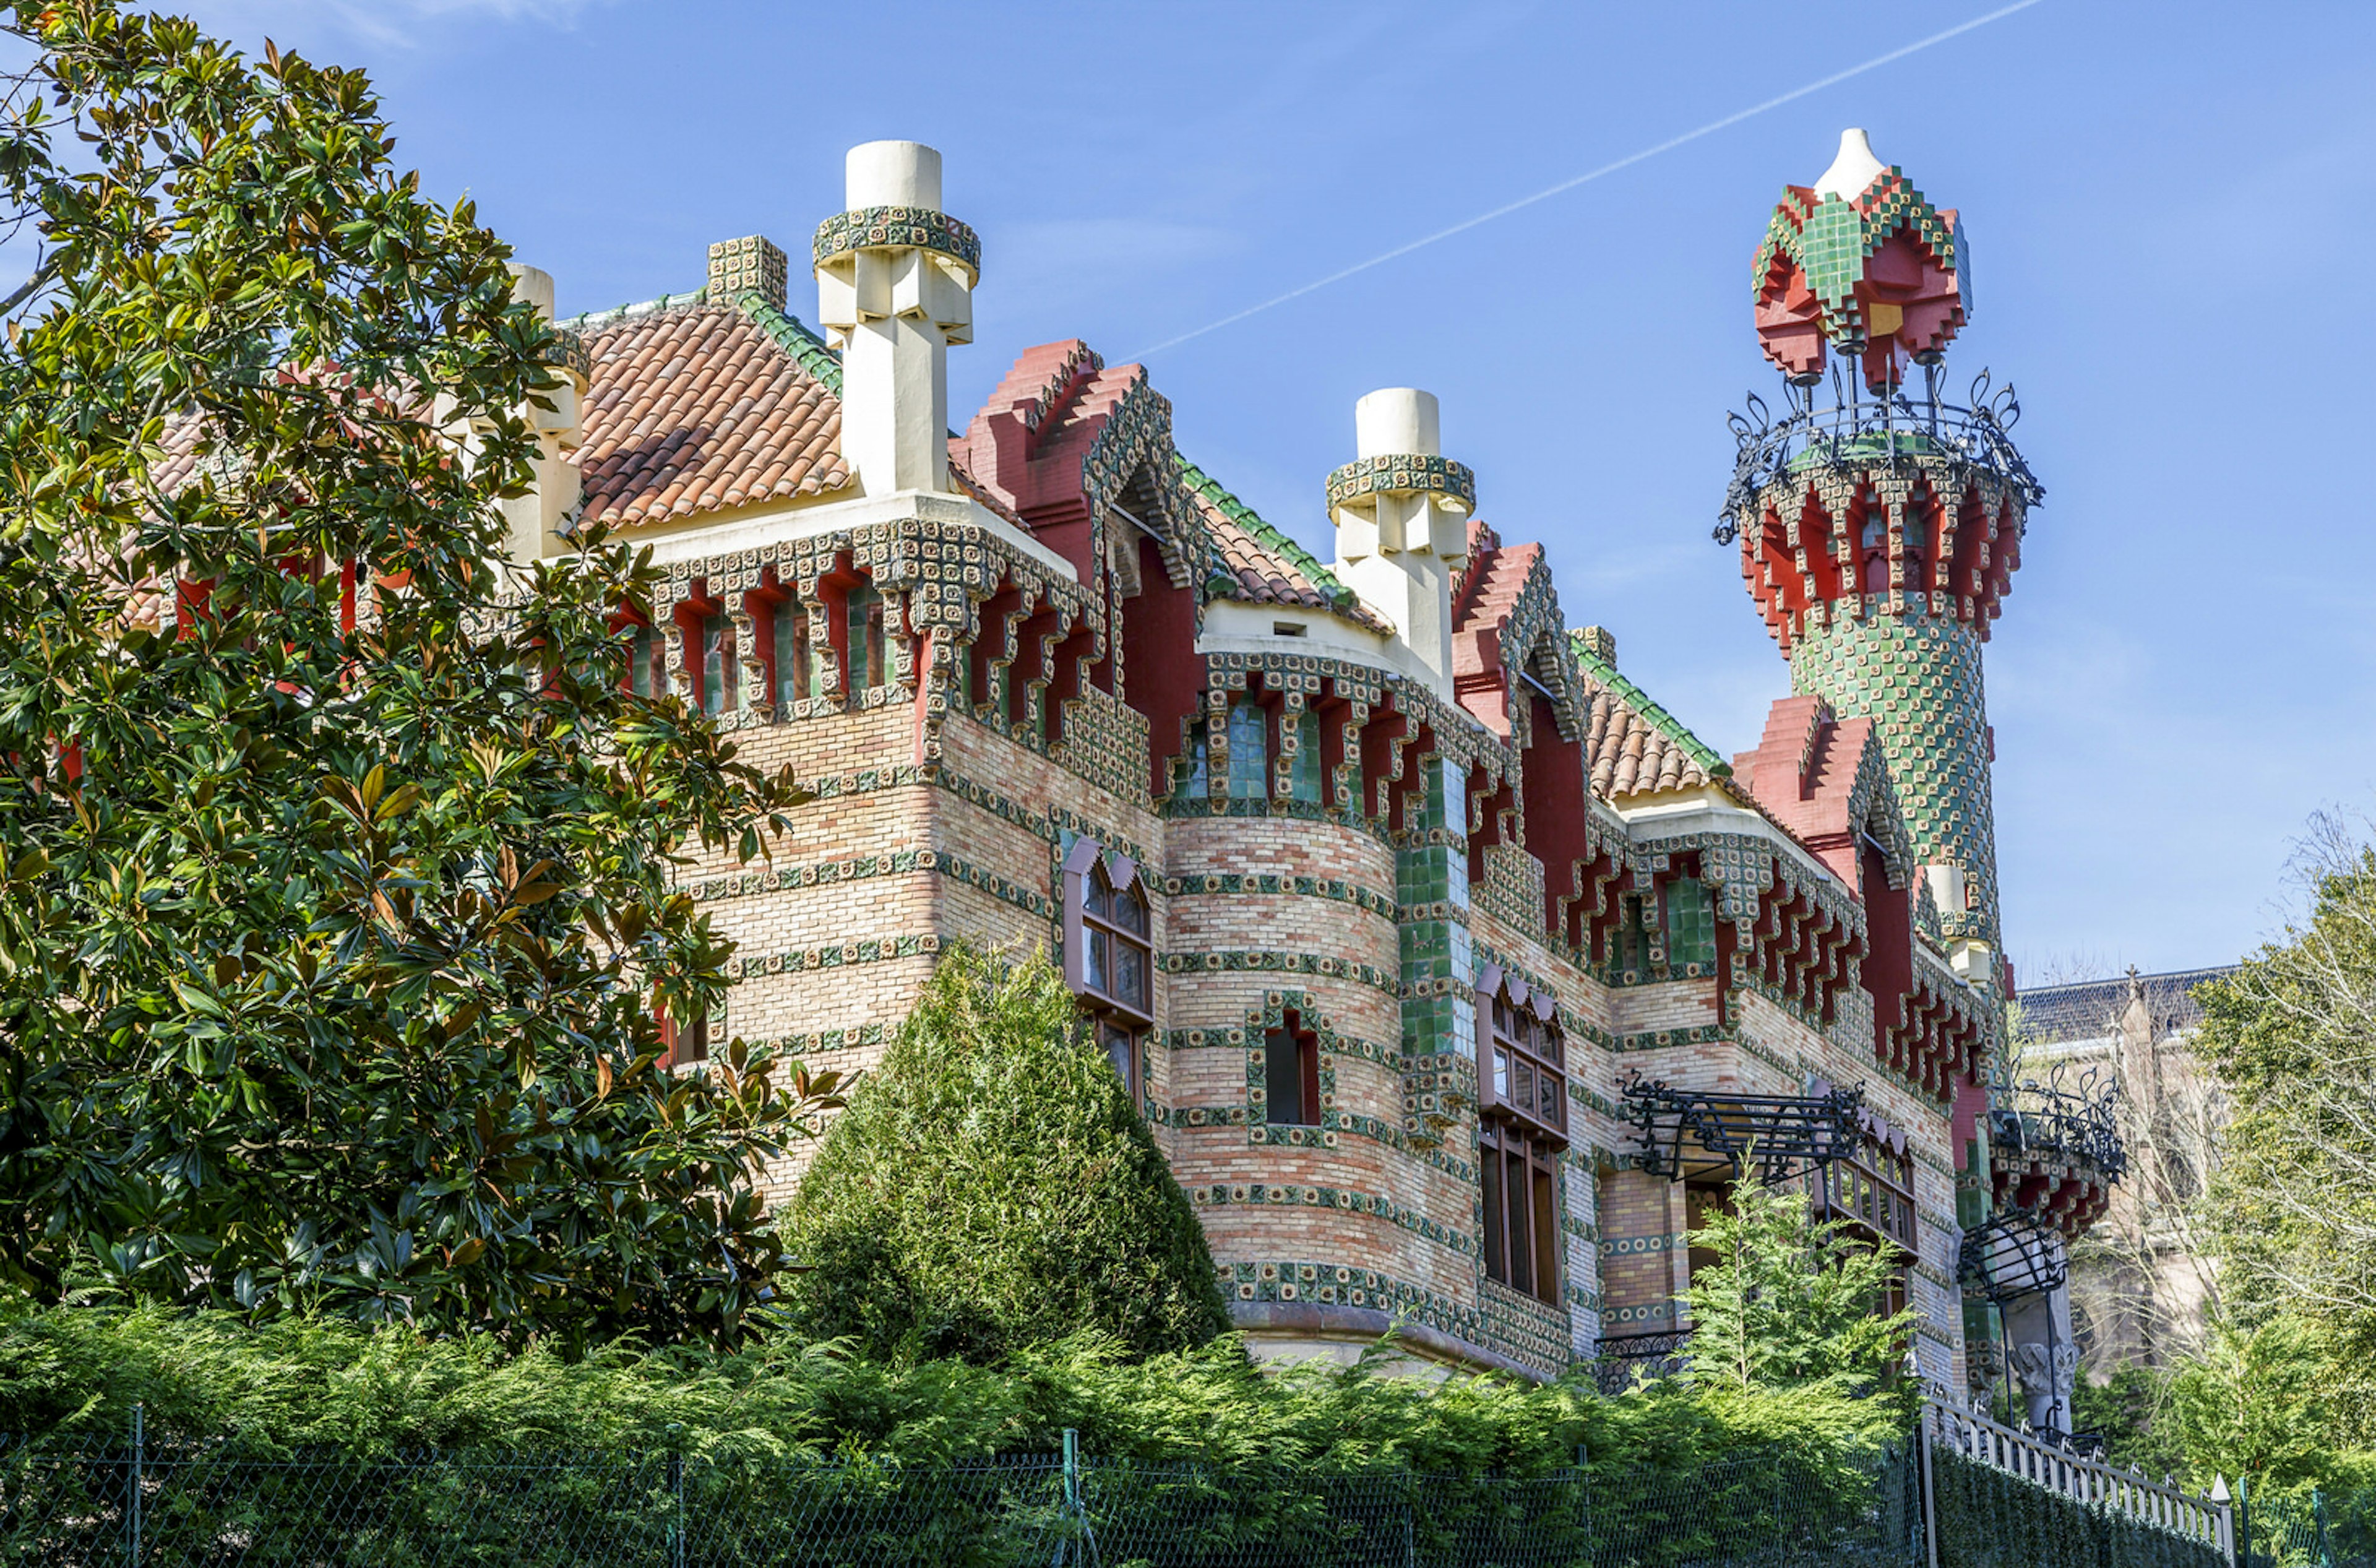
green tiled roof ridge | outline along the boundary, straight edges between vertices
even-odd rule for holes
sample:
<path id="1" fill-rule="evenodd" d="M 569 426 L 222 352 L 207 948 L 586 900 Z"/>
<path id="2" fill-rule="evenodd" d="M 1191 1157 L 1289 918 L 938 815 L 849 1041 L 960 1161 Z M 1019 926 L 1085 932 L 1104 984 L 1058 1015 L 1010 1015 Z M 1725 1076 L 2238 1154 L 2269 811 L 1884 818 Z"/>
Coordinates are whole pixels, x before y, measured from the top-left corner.
<path id="1" fill-rule="evenodd" d="M 1678 719 L 1611 664 L 1589 651 L 1580 631 L 1569 631 L 1571 652 L 1587 676 L 1611 692 L 1644 720 L 1679 746 L 1711 778 L 1730 778 L 1732 772 L 1730 766 Z"/>
<path id="2" fill-rule="evenodd" d="M 1182 478 L 1191 491 L 1218 509 L 1235 524 L 1267 547 L 1283 556 L 1340 609 L 1349 605 L 1355 596 L 1342 584 L 1311 552 L 1263 518 L 1231 493 L 1176 451 L 1174 457 Z"/>
<path id="3" fill-rule="evenodd" d="M 838 398 L 843 388 L 842 367 L 839 358 L 813 328 L 756 293 L 745 292 L 739 296 L 735 304 L 800 364 L 803 370 Z"/>
<path id="4" fill-rule="evenodd" d="M 652 300 L 632 303 L 602 310 L 586 312 L 571 317 L 555 319 L 553 326 L 558 328 L 582 332 L 606 327 L 619 321 L 648 315 L 669 309 L 688 307 L 707 303 L 707 289 L 704 287 L 687 293 L 663 294 Z"/>

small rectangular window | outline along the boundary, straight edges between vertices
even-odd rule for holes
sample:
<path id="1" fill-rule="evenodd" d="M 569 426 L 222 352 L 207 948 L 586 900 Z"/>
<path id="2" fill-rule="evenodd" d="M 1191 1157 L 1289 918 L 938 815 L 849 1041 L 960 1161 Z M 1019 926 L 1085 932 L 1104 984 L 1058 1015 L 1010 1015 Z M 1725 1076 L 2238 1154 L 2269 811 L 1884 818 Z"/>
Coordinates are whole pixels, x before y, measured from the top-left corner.
<path id="1" fill-rule="evenodd" d="M 730 622 L 722 613 L 704 616 L 701 624 L 701 703 L 704 713 L 716 716 L 734 707 L 735 657 Z"/>
<path id="2" fill-rule="evenodd" d="M 635 695 L 649 698 L 665 693 L 666 687 L 655 675 L 661 659 L 662 641 L 658 632 L 648 625 L 636 625 L 629 639 L 627 677 L 629 689 Z"/>
<path id="3" fill-rule="evenodd" d="M 1229 751 L 1229 792 L 1231 799 L 1261 800 L 1268 797 L 1267 716 L 1260 705 L 1250 699 L 1241 699 L 1230 708 L 1227 730 Z"/>
<path id="4" fill-rule="evenodd" d="M 1320 1124 L 1317 1038 L 1299 1027 L 1291 1013 L 1285 1027 L 1266 1032 L 1265 1047 L 1265 1120 L 1271 1124 L 1309 1126 Z"/>
<path id="5" fill-rule="evenodd" d="M 884 667 L 885 629 L 884 604 L 881 595 L 870 586 L 862 585 L 850 589 L 846 601 L 849 647 L 847 690 L 853 695 L 886 682 Z"/>
<path id="6" fill-rule="evenodd" d="M 806 607 L 789 596 L 776 603 L 769 617 L 773 646 L 776 704 L 784 708 L 814 695 L 814 652 Z"/>

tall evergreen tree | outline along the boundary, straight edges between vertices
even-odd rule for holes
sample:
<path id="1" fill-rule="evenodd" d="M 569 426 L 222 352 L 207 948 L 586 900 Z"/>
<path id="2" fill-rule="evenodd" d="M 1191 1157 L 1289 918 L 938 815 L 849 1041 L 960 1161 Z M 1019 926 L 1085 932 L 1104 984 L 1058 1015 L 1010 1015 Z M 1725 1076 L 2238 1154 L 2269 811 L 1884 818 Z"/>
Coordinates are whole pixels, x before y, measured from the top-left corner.
<path id="1" fill-rule="evenodd" d="M 1087 1036 L 1070 993 L 1044 954 L 1016 963 L 961 945 L 948 950 L 897 1039 L 826 1137 L 793 1204 L 789 1229 L 804 1272 L 793 1298 L 792 1319 L 813 1335 L 850 1336 L 876 1354 L 992 1360 L 1087 1330 L 1141 1356 L 1205 1343 L 1229 1324 L 1200 1223 L 1125 1087 Z"/>
<path id="2" fill-rule="evenodd" d="M 0 8 L 0 28 L 31 60 L 0 107 L 0 219 L 38 258 L 0 314 L 0 1279 L 45 1300 L 91 1293 L 274 1312 L 295 1306 L 440 1326 L 729 1337 L 769 1289 L 778 1245 L 748 1182 L 752 1161 L 791 1136 L 814 1090 L 739 1047 L 697 1076 L 663 1069 L 654 1006 L 697 1016 L 726 983 L 726 950 L 671 884 L 691 853 L 751 852 L 792 790 L 754 774 L 695 713 L 621 695 L 616 609 L 646 603 L 650 566 L 589 531 L 579 553 L 522 572 L 505 566 L 498 501 L 529 482 L 528 407 L 555 386 L 556 338 L 511 291 L 505 247 L 459 207 L 422 197 L 361 75 L 274 52 L 247 60 L 183 20 L 129 12 L 111 0 L 21 0 Z"/>

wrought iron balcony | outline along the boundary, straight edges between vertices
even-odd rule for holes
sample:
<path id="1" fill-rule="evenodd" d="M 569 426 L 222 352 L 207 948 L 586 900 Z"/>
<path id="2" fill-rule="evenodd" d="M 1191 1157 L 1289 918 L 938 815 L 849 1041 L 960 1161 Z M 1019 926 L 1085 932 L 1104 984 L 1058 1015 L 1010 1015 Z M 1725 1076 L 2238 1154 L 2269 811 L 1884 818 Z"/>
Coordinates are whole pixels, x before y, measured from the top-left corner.
<path id="1" fill-rule="evenodd" d="M 1919 395 L 1902 387 L 1886 397 L 1860 395 L 1860 376 L 1842 374 L 1834 362 L 1830 404 L 1818 407 L 1815 387 L 1789 388 L 1790 406 L 1776 419 L 1760 396 L 1749 394 L 1745 410 L 1729 417 L 1738 445 L 1736 463 L 1714 537 L 1721 545 L 1736 542 L 1742 517 L 1755 510 L 1760 493 L 1772 483 L 1818 466 L 1888 466 L 1943 462 L 1994 474 L 2018 493 L 2025 507 L 2042 500 L 2044 490 L 2010 438 L 2021 410 L 2012 385 L 1994 389 L 1985 370 L 1975 379 L 1966 404 L 1949 404 L 1939 398 L 1937 366 L 1923 366 L 1924 385 Z"/>
<path id="2" fill-rule="evenodd" d="M 1601 1336 L 1591 1367 L 1595 1383 L 1602 1393 L 1614 1396 L 1634 1386 L 1638 1377 L 1657 1380 L 1683 1371 L 1692 1330 L 1685 1328 L 1662 1332 Z"/>

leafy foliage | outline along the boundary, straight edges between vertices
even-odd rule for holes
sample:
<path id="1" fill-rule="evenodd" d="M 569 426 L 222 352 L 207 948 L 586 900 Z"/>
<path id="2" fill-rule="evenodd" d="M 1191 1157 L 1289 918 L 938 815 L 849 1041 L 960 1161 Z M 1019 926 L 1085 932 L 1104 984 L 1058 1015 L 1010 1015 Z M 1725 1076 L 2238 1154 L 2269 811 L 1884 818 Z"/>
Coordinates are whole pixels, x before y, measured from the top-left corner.
<path id="1" fill-rule="evenodd" d="M 0 185 L 41 260 L 13 297 L 0 371 L 0 1276 L 42 1299 L 111 1297 L 567 1334 L 731 1335 L 769 1288 L 780 1250 L 746 1178 L 828 1091 L 739 1046 L 699 1077 L 664 1069 L 653 1004 L 696 1016 L 725 984 L 726 949 L 670 883 L 695 851 L 749 854 L 797 793 L 743 766 L 695 713 L 621 695 L 617 610 L 647 608 L 650 565 L 589 530 L 577 554 L 522 570 L 506 564 L 498 502 L 529 482 L 529 405 L 553 384 L 554 337 L 512 292 L 504 248 L 462 206 L 440 208 L 388 161 L 393 143 L 362 76 L 274 53 L 248 61 L 182 21 L 67 0 L 0 9 L 34 62 L 6 102 Z"/>
<path id="2" fill-rule="evenodd" d="M 1838 1446 L 1814 1434 L 1840 1419 L 1806 1415 L 1807 1397 L 1779 1390 L 1718 1402 L 1675 1380 L 1606 1399 L 1582 1378 L 1538 1385 L 1493 1375 L 1432 1381 L 1384 1374 L 1391 1357 L 1259 1370 L 1233 1335 L 1185 1350 L 1134 1359 L 1092 1336 L 1015 1354 L 998 1368 L 949 1360 L 890 1364 L 854 1358 L 846 1348 L 758 1335 L 731 1353 L 691 1344 L 647 1351 L 616 1341 L 568 1360 L 541 1339 L 512 1346 L 487 1335 L 424 1336 L 408 1327 L 292 1315 L 255 1322 L 233 1313 L 138 1309 L 26 1309 L 0 1312 L 0 1433 L 121 1435 L 137 1401 L 151 1432 L 165 1437 L 237 1435 L 248 1448 L 322 1447 L 371 1455 L 427 1447 L 634 1450 L 669 1445 L 724 1458 L 838 1455 L 927 1466 L 1058 1448 L 1064 1428 L 1079 1430 L 1085 1452 L 1146 1464 L 1202 1464 L 1223 1475 L 1282 1467 L 1542 1476 L 1570 1467 L 1583 1445 L 1597 1472 L 1684 1471 L 1734 1453 L 1790 1448 L 1819 1457 Z"/>
<path id="3" fill-rule="evenodd" d="M 1717 1253 L 1717 1262 L 1694 1272 L 1689 1294 L 1693 1327 L 1689 1350 L 1693 1376 L 1709 1388 L 1731 1391 L 1819 1388 L 1851 1398 L 1887 1387 L 1895 1396 L 1880 1403 L 1897 1412 L 1915 1394 L 1895 1375 L 1904 1363 L 1917 1318 L 1910 1309 L 1884 1316 L 1876 1312 L 1894 1280 L 1894 1260 L 1853 1235 L 1843 1222 L 1811 1223 L 1806 1193 L 1793 1188 L 1768 1188 L 1745 1176 L 1733 1187 L 1729 1213 L 1711 1208 L 1693 1243 Z"/>
<path id="4" fill-rule="evenodd" d="M 828 1134 L 795 1200 L 787 1224 L 807 1271 L 792 1296 L 790 1321 L 814 1336 L 849 1336 L 873 1354 L 990 1360 L 1089 1329 L 1139 1356 L 1198 1346 L 1229 1324 L 1200 1223 L 1121 1081 L 1087 1039 L 1071 994 L 1043 953 L 1015 963 L 963 945 L 948 948 L 890 1050 Z"/>

